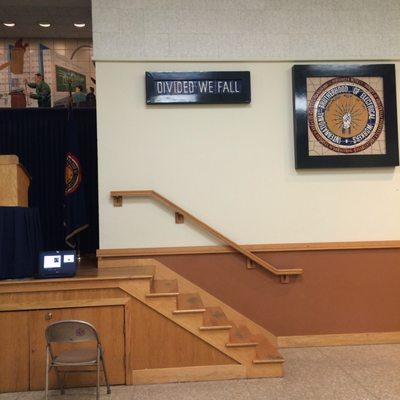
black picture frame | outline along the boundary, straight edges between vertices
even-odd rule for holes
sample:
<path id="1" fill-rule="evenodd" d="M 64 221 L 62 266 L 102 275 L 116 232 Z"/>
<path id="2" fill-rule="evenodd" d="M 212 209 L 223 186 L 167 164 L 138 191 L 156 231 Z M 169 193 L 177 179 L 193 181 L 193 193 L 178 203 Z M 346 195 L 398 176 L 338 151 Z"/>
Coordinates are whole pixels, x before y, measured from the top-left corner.
<path id="1" fill-rule="evenodd" d="M 145 72 L 146 86 L 146 104 L 150 105 L 171 104 L 238 104 L 243 103 L 248 105 L 251 101 L 251 94 L 250 71 L 217 71 L 195 72 L 180 71 L 180 72 Z M 224 93 L 202 94 L 198 93 L 192 94 L 163 94 L 161 95 L 156 92 L 156 83 L 162 81 L 216 81 L 240 81 L 240 93 Z"/>
<path id="2" fill-rule="evenodd" d="M 322 65 L 294 65 L 292 69 L 292 81 L 295 157 L 295 169 L 318 168 L 333 168 L 386 167 L 399 165 L 398 133 L 397 126 L 396 83 L 394 64 L 378 64 L 362 65 L 346 64 L 340 65 L 334 64 Z M 383 111 L 385 128 L 386 154 L 373 155 L 347 154 L 329 155 L 323 156 L 309 155 L 308 123 L 307 78 L 312 77 L 383 77 Z"/>

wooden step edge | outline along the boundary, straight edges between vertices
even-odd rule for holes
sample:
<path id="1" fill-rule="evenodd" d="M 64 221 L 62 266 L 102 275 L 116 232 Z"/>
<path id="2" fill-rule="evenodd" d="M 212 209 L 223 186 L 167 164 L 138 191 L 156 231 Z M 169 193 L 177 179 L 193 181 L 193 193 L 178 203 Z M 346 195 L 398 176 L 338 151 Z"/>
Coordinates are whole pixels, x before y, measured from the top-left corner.
<path id="1" fill-rule="evenodd" d="M 242 343 L 226 343 L 226 347 L 254 347 L 258 345 L 258 343 L 254 342 L 244 342 Z"/>
<path id="2" fill-rule="evenodd" d="M 255 359 L 254 361 L 253 359 L 253 364 L 259 364 L 280 363 L 284 363 L 284 359 L 269 359 L 261 360 Z"/>
<path id="3" fill-rule="evenodd" d="M 232 325 L 222 325 L 220 326 L 201 326 L 199 329 L 199 330 L 204 331 L 221 330 L 228 330 L 232 328 Z"/>
<path id="4" fill-rule="evenodd" d="M 204 313 L 206 311 L 205 308 L 202 308 L 198 309 L 185 309 L 173 310 L 172 313 L 175 314 L 183 314 L 200 313 Z"/>
<path id="5" fill-rule="evenodd" d="M 134 276 L 129 276 L 129 279 L 133 280 L 148 279 L 153 279 L 154 277 L 154 275 L 132 275 Z"/>
<path id="6" fill-rule="evenodd" d="M 154 293 L 150 292 L 151 293 L 146 293 L 145 297 L 175 297 L 179 295 L 179 293 L 177 292 L 163 292 L 157 293 L 159 292 Z"/>

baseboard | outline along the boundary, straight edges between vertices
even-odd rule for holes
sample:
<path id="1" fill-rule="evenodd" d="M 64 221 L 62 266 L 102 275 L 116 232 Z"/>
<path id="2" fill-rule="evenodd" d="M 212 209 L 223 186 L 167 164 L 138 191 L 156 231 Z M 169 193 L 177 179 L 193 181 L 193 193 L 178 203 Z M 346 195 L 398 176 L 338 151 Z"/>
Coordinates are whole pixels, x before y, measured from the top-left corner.
<path id="1" fill-rule="evenodd" d="M 194 381 L 202 381 L 230 379 L 238 379 L 246 377 L 246 366 L 242 365 L 213 365 L 209 366 L 196 366 L 186 367 L 162 368 L 135 370 L 132 371 L 132 384 L 141 384 L 164 383 Z"/>
<path id="2" fill-rule="evenodd" d="M 400 331 L 394 332 L 361 333 L 347 334 L 337 334 L 315 335 L 293 336 L 277 336 L 278 348 L 313 347 L 333 346 L 354 345 L 390 344 L 400 343 Z"/>
<path id="3" fill-rule="evenodd" d="M 341 242 L 300 243 L 261 244 L 247 244 L 242 246 L 247 250 L 254 252 L 282 252 L 305 251 L 349 250 L 374 249 L 400 249 L 400 240 L 388 240 L 386 241 L 363 241 Z M 178 247 L 163 247 L 141 248 L 109 249 L 101 249 L 97 250 L 97 257 L 100 259 L 114 257 L 118 258 L 123 257 L 170 255 L 207 254 L 235 253 L 235 250 L 226 246 L 182 246 Z"/>

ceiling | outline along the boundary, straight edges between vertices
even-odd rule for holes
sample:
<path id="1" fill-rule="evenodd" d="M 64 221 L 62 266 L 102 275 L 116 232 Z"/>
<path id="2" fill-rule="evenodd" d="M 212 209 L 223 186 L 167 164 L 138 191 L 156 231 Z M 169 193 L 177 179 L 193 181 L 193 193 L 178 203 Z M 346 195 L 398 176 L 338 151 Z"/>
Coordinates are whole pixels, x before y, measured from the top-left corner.
<path id="1" fill-rule="evenodd" d="M 92 38 L 91 0 L 0 0 L 0 38 Z M 43 28 L 38 25 L 38 22 L 51 22 L 51 28 Z M 3 22 L 9 21 L 15 22 L 15 27 L 11 28 L 4 27 Z M 85 28 L 75 28 L 73 23 L 86 22 Z"/>

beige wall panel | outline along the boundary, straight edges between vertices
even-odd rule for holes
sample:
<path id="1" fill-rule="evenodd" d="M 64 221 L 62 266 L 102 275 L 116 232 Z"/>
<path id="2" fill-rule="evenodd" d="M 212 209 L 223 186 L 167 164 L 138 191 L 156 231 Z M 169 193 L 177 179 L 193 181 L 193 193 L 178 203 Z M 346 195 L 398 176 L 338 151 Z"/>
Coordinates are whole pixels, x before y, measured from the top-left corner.
<path id="1" fill-rule="evenodd" d="M 400 3 L 396 0 L 339 0 L 329 1 L 307 0 L 170 0 L 159 1 L 139 0 L 93 0 L 94 57 L 99 60 L 274 60 L 391 59 L 400 58 Z"/>
<path id="2" fill-rule="evenodd" d="M 291 63 L 160 63 L 98 62 L 98 120 L 100 248 L 122 248 L 202 245 L 218 244 L 188 224 L 174 224 L 174 214 L 148 199 L 124 199 L 124 207 L 114 208 L 110 197 L 110 190 L 154 189 L 238 243 L 279 243 L 336 242 L 398 239 L 400 222 L 400 168 L 294 170 L 294 160 Z M 145 71 L 185 71 L 219 70 L 247 70 L 251 71 L 252 101 L 250 105 L 169 105 L 145 106 Z"/>

